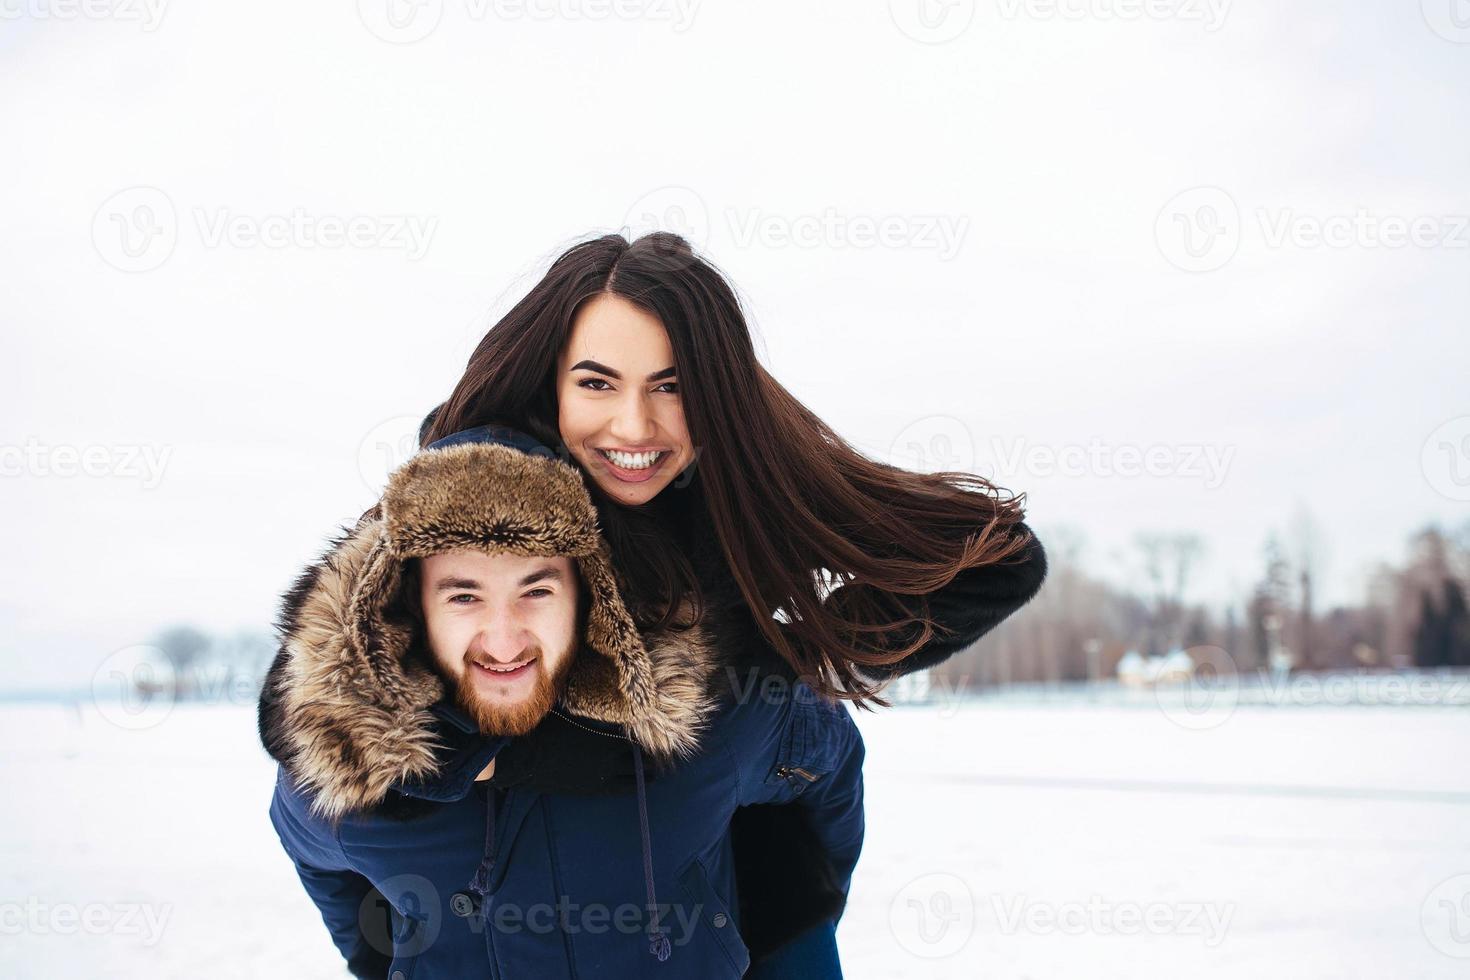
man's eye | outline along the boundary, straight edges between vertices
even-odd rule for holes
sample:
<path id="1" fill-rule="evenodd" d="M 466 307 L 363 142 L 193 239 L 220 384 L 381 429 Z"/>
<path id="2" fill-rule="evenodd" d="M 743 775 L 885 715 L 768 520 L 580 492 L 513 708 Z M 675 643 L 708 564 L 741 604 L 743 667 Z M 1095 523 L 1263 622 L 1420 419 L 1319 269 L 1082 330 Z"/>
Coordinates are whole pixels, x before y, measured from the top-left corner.
<path id="1" fill-rule="evenodd" d="M 577 382 L 578 386 L 596 391 L 610 390 L 611 386 L 603 379 L 597 378 L 587 378 Z M 604 387 L 592 387 L 595 385 L 601 385 Z"/>
<path id="2" fill-rule="evenodd" d="M 542 588 L 538 588 L 526 593 L 526 598 L 537 598 L 551 595 L 552 591 L 550 589 Z"/>
<path id="3" fill-rule="evenodd" d="M 470 600 L 472 602 L 478 598 L 470 594 L 459 594 L 450 597 L 449 602 L 452 604 L 468 604 L 466 603 L 461 603 L 457 600 L 464 599 Z"/>

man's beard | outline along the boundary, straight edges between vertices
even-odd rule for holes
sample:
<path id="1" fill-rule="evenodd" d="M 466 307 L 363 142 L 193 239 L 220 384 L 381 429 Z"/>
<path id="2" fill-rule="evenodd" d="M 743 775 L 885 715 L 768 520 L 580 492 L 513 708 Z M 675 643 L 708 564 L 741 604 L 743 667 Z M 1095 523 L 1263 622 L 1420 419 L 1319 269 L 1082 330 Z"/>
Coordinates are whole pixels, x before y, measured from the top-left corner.
<path id="1" fill-rule="evenodd" d="M 539 647 L 527 652 L 527 656 L 535 656 L 536 662 L 534 666 L 536 682 L 530 694 L 513 703 L 493 703 L 476 692 L 468 673 L 475 669 L 467 660 L 464 674 L 453 682 L 456 705 L 477 723 L 480 732 L 490 735 L 516 737 L 525 735 L 532 731 L 551 710 L 563 692 L 577 652 L 576 641 L 557 661 L 555 673 L 549 673 L 545 668 L 547 660 Z"/>

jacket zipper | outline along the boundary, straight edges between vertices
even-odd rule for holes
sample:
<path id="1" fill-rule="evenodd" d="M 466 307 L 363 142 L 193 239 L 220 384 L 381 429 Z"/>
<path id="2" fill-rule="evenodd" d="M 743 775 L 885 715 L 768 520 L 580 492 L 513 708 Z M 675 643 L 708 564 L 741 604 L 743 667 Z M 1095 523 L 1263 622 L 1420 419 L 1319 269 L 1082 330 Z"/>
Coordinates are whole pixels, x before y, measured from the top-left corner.
<path id="1" fill-rule="evenodd" d="M 809 782 L 815 782 L 817 777 L 809 772 L 802 768 L 782 765 L 776 769 L 776 775 L 786 778 L 794 774 L 804 779 Z"/>
<path id="2" fill-rule="evenodd" d="M 555 714 L 570 724 L 585 731 L 605 737 L 617 739 L 621 741 L 631 741 L 631 739 L 626 733 L 622 734 L 614 734 L 597 730 L 581 724 L 570 717 L 553 708 L 551 713 Z"/>

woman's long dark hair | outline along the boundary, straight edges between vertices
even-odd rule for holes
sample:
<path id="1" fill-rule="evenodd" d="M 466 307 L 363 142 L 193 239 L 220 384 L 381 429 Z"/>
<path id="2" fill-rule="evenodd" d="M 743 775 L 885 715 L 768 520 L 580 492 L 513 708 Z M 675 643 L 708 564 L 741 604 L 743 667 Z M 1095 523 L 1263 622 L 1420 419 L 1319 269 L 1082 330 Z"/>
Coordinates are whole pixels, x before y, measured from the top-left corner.
<path id="1" fill-rule="evenodd" d="M 688 430 L 697 455 L 693 484 L 681 491 L 697 496 L 739 590 L 771 645 L 803 678 L 828 695 L 859 701 L 876 700 L 877 685 L 860 668 L 896 663 L 925 645 L 936 634 L 923 598 L 900 604 L 896 596 L 922 597 L 947 584 L 962 570 L 1003 562 L 1025 548 L 1029 539 L 1010 530 L 1023 519 L 1024 494 L 1010 495 L 981 477 L 964 473 L 919 474 L 865 458 L 796 399 L 760 366 L 737 297 L 720 273 L 677 235 L 658 231 L 631 242 L 617 233 L 582 242 L 563 253 L 530 292 L 490 329 L 476 348 L 460 381 L 421 437 L 421 446 L 463 429 L 492 422 L 515 426 L 560 450 L 555 370 L 580 305 L 597 294 L 614 293 L 659 318 L 670 338 Z M 649 508 L 624 507 L 598 494 L 602 524 L 635 613 L 647 627 L 651 615 L 669 621 L 680 598 L 700 599 L 689 561 L 663 539 Z M 841 581 L 842 603 L 823 603 L 826 588 Z"/>

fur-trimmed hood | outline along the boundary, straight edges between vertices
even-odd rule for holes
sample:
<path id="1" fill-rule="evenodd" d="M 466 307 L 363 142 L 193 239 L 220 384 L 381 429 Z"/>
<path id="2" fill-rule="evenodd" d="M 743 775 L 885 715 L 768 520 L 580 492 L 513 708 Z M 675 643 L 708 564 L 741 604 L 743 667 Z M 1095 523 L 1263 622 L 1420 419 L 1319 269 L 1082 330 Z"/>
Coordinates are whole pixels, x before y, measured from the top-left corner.
<path id="1" fill-rule="evenodd" d="M 328 819 L 374 807 L 395 787 L 432 781 L 446 762 L 438 715 L 448 698 L 443 681 L 414 647 L 421 641 L 403 607 L 401 580 L 404 561 L 460 548 L 574 559 L 589 598 L 583 646 L 572 665 L 560 709 L 596 721 L 616 724 L 656 761 L 672 762 L 692 754 L 713 707 L 712 675 L 718 665 L 715 650 L 698 625 L 681 631 L 640 634 L 625 605 L 581 472 L 515 433 L 498 427 L 481 427 L 442 441 L 418 453 L 393 473 L 380 503 L 333 541 L 321 558 L 306 568 L 285 596 L 277 624 L 282 646 L 262 690 L 259 719 L 264 746 L 313 798 L 313 809 Z"/>

